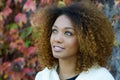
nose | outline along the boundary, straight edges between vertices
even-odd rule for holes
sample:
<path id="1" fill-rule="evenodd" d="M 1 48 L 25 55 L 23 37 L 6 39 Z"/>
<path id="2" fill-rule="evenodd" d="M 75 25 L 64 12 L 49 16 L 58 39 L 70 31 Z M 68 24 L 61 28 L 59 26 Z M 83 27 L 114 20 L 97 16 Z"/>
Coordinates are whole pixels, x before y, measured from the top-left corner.
<path id="1" fill-rule="evenodd" d="M 58 43 L 62 43 L 63 41 L 63 37 L 62 33 L 59 33 L 55 35 L 54 36 L 53 40 Z"/>

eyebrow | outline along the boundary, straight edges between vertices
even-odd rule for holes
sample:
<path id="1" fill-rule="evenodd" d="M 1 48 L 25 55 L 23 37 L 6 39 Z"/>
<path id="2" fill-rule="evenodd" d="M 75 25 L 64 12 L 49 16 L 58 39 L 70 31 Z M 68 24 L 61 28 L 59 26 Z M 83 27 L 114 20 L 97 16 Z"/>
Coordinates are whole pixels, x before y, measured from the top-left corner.
<path id="1" fill-rule="evenodd" d="M 70 29 L 74 30 L 74 28 L 70 27 L 65 27 L 65 29 Z M 54 25 L 53 26 L 53 27 L 58 28 L 58 26 Z"/>

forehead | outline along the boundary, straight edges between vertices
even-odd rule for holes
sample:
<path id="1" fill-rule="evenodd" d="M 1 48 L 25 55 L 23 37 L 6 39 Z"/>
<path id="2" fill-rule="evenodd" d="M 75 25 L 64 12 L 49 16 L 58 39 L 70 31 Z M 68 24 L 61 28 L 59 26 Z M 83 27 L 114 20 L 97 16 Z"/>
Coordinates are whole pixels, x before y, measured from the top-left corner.
<path id="1" fill-rule="evenodd" d="M 58 27 L 69 27 L 73 28 L 73 26 L 71 21 L 66 15 L 62 15 L 58 17 L 55 22 L 54 25 Z"/>

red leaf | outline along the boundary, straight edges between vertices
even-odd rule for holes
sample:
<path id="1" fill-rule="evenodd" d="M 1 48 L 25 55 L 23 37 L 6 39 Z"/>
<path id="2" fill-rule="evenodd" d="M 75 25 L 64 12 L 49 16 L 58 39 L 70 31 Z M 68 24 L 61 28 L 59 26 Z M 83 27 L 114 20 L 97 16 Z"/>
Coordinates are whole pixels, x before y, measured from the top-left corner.
<path id="1" fill-rule="evenodd" d="M 35 54 L 36 52 L 36 47 L 30 46 L 32 47 L 27 48 L 28 54 Z"/>
<path id="2" fill-rule="evenodd" d="M 7 6 L 10 6 L 11 2 L 11 0 L 7 0 L 6 3 Z"/>
<path id="3" fill-rule="evenodd" d="M 33 71 L 32 70 L 28 68 L 24 68 L 23 72 L 25 73 L 29 73 Z"/>
<path id="4" fill-rule="evenodd" d="M 9 46 L 11 49 L 16 49 L 17 47 L 17 45 L 13 42 L 11 42 Z"/>
<path id="5" fill-rule="evenodd" d="M 6 6 L 4 10 L 3 11 L 3 15 L 5 19 L 12 13 L 12 9 L 7 6 Z"/>
<path id="6" fill-rule="evenodd" d="M 27 19 L 25 14 L 21 13 L 18 13 L 15 17 L 15 22 L 20 22 L 27 23 Z"/>
<path id="7" fill-rule="evenodd" d="M 25 59 L 22 57 L 20 57 L 16 59 L 15 58 L 13 62 L 23 62 L 25 65 Z"/>
<path id="8" fill-rule="evenodd" d="M 4 62 L 2 66 L 2 69 L 5 70 L 10 70 L 11 64 L 10 62 Z"/>
<path id="9" fill-rule="evenodd" d="M 36 5 L 35 1 L 31 0 L 27 0 L 27 1 L 24 6 L 23 9 L 24 10 L 27 12 L 31 10 L 34 12 L 36 9 Z"/>

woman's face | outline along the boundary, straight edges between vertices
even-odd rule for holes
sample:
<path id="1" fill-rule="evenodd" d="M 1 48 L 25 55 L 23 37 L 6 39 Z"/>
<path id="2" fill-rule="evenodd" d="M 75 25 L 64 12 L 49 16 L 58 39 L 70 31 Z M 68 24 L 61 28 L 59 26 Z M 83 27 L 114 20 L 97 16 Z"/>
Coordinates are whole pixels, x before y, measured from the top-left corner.
<path id="1" fill-rule="evenodd" d="M 79 48 L 76 34 L 74 27 L 73 27 L 71 22 L 69 18 L 67 16 L 63 15 L 62 15 L 58 17 L 53 25 L 52 30 L 52 32 L 50 40 L 52 50 L 53 54 L 54 57 L 60 59 L 65 59 L 69 58 L 76 57 L 78 52 L 78 46 Z"/>

